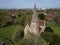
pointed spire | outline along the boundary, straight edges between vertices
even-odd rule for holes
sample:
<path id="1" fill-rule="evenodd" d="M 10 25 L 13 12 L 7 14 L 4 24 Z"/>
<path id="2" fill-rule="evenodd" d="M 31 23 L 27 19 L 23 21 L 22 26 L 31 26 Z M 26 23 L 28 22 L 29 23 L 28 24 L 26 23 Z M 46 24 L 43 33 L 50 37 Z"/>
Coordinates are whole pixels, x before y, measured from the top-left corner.
<path id="1" fill-rule="evenodd" d="M 36 9 L 36 4 L 35 2 L 34 7 L 32 18 L 32 22 L 36 22 L 35 23 L 37 22 L 37 18 Z"/>
<path id="2" fill-rule="evenodd" d="M 36 13 L 36 2 L 34 5 L 33 15 L 37 14 Z"/>
<path id="3" fill-rule="evenodd" d="M 34 5 L 34 11 L 36 11 L 36 2 Z"/>

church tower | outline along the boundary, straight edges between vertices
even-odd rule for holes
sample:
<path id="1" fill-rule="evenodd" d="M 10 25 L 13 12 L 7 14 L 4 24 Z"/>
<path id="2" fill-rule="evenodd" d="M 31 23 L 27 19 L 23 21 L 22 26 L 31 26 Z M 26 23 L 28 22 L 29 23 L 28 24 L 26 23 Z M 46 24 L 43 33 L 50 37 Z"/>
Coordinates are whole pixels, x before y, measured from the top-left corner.
<path id="1" fill-rule="evenodd" d="M 30 27 L 32 31 L 35 35 L 39 35 L 39 23 L 36 10 L 36 5 L 35 3 L 33 13 L 31 21 Z"/>
<path id="2" fill-rule="evenodd" d="M 34 6 L 32 18 L 30 24 L 30 26 L 27 24 L 24 30 L 24 36 L 26 36 L 32 34 L 36 36 L 39 36 L 39 23 L 36 10 L 36 3 Z"/>

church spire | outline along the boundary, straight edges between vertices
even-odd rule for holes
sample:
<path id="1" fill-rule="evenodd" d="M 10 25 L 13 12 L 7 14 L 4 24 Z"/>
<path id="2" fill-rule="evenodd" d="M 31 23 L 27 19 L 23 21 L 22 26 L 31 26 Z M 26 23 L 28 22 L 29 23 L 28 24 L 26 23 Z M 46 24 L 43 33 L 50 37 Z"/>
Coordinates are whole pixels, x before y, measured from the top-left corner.
<path id="1" fill-rule="evenodd" d="M 36 11 L 36 2 L 34 5 L 34 11 Z"/>
<path id="2" fill-rule="evenodd" d="M 38 22 L 37 19 L 36 8 L 36 4 L 35 2 L 34 7 L 32 18 L 32 22 L 36 22 L 34 23 Z"/>

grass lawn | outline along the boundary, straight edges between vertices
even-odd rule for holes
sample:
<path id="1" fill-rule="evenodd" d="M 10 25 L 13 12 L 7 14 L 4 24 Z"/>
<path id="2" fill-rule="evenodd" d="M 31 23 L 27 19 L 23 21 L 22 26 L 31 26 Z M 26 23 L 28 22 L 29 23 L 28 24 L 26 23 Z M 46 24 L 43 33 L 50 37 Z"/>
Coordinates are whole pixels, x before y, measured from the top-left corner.
<path id="1" fill-rule="evenodd" d="M 7 43 L 7 45 L 11 45 L 10 43 L 8 44 L 8 41 L 4 39 L 1 38 L 2 35 L 4 37 L 12 40 L 12 35 L 13 37 L 14 32 L 16 32 L 20 30 L 23 31 L 24 27 L 22 26 L 10 25 L 12 26 L 3 27 L 5 28 L 0 28 L 0 42 L 2 42 L 3 41 Z"/>
<path id="2" fill-rule="evenodd" d="M 0 36 L 3 36 L 7 38 L 11 39 L 11 37 L 14 31 L 15 26 L 13 24 L 12 26 L 8 26 L 3 28 L 0 28 Z"/>
<path id="3" fill-rule="evenodd" d="M 12 45 L 5 39 L 1 38 L 2 35 L 4 38 L 7 38 L 11 40 L 12 39 L 12 35 L 14 32 L 14 30 L 16 26 L 12 25 L 13 26 L 9 26 L 2 28 L 0 28 L 0 42 L 4 42 L 2 41 L 6 42 L 6 45 L 10 45 L 8 44 Z"/>

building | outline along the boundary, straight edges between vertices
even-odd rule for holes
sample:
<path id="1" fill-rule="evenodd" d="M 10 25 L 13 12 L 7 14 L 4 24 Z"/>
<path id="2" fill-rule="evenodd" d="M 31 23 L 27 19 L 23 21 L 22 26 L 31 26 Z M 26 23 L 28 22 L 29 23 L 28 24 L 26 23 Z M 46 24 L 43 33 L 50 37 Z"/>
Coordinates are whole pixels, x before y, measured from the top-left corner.
<path id="1" fill-rule="evenodd" d="M 45 28 L 45 20 L 39 20 L 40 29 L 40 33 L 43 32 L 44 32 Z"/>
<path id="2" fill-rule="evenodd" d="M 44 30 L 45 26 L 44 28 L 44 19 L 42 22 L 42 19 L 39 23 L 39 20 L 37 16 L 36 9 L 36 5 L 35 3 L 34 8 L 32 18 L 30 24 L 31 25 L 27 24 L 24 30 L 24 37 L 32 35 L 39 36 L 40 36 L 40 31 L 43 30 Z M 42 23 L 42 25 L 40 27 L 40 23 Z M 41 28 L 41 30 L 39 29 Z M 42 29 L 42 28 L 43 28 L 44 29 Z"/>

